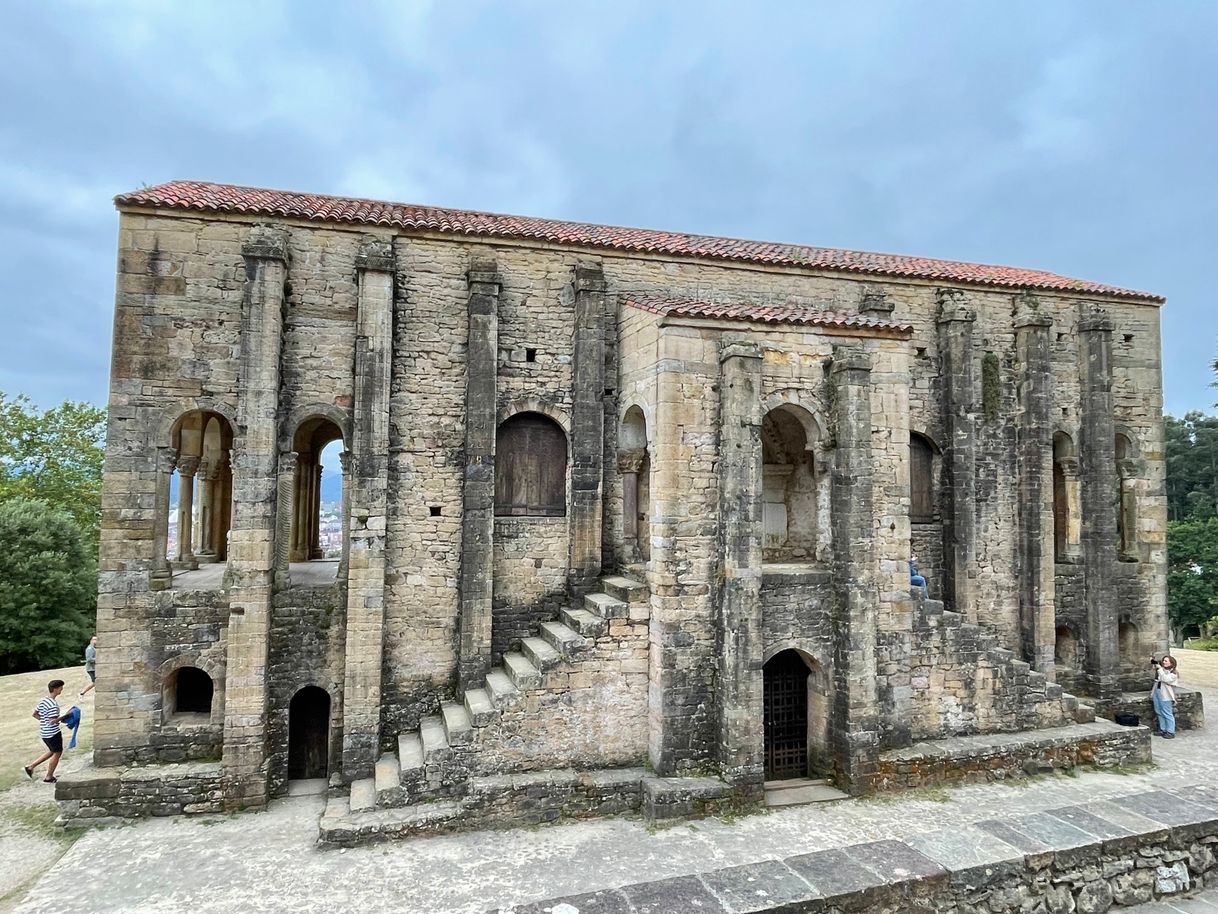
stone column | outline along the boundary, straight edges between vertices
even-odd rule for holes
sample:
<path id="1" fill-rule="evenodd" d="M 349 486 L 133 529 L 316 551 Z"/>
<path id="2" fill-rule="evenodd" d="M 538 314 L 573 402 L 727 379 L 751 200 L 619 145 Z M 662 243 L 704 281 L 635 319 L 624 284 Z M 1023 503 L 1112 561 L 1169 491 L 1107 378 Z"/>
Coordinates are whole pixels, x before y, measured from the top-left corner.
<path id="1" fill-rule="evenodd" d="M 154 553 L 149 585 L 151 590 L 165 590 L 171 586 L 172 572 L 168 559 L 168 527 L 170 500 L 171 479 L 177 464 L 177 451 L 167 447 L 157 449 L 155 464 L 156 475 L 155 486 L 155 518 L 153 545 Z"/>
<path id="2" fill-rule="evenodd" d="M 324 468 L 320 461 L 320 451 L 317 456 L 317 460 L 310 469 L 311 487 L 308 514 L 308 557 L 310 561 L 324 558 L 324 553 L 320 546 L 320 515 L 322 475 Z M 386 450 L 389 443 L 386 438 Z"/>
<path id="3" fill-rule="evenodd" d="M 358 285 L 354 400 L 351 445 L 352 456 L 350 550 L 348 574 L 346 660 L 343 706 L 343 777 L 348 782 L 371 775 L 379 751 L 384 624 L 389 448 L 389 407 L 393 337 L 394 257 L 391 242 L 367 239 L 357 257 Z"/>
<path id="4" fill-rule="evenodd" d="M 719 507 L 722 541 L 722 582 L 719 595 L 719 754 L 721 776 L 750 796 L 760 797 L 764 780 L 763 657 L 761 622 L 762 529 L 761 350 L 755 343 L 729 342 L 721 349 L 719 479 Z"/>
<path id="5" fill-rule="evenodd" d="M 1022 659 L 1052 678 L 1055 668 L 1054 566 L 1052 404 L 1053 399 L 1050 359 L 1050 319 L 1039 311 L 1039 304 L 1029 296 L 1017 296 L 1016 301 L 1016 347 L 1019 366 L 1017 423 L 1016 428 L 1018 481 L 1020 637 Z"/>
<path id="6" fill-rule="evenodd" d="M 875 536 L 877 521 L 873 509 L 873 473 L 870 357 L 865 350 L 849 347 L 835 347 L 831 369 L 836 448 L 830 489 L 833 537 L 834 573 L 837 601 L 834 629 L 833 709 L 830 724 L 830 748 L 839 785 L 855 794 L 867 789 L 879 748 L 876 647 L 879 595 L 875 577 L 876 559 Z"/>
<path id="7" fill-rule="evenodd" d="M 604 431 L 604 318 L 606 283 L 599 265 L 576 267 L 575 272 L 575 320 L 573 366 L 573 399 L 570 464 L 571 468 L 570 542 L 570 584 L 574 592 L 584 592 L 601 574 L 602 499 Z"/>
<path id="8" fill-rule="evenodd" d="M 494 262 L 475 262 L 468 274 L 468 337 L 465 444 L 466 465 L 464 477 L 460 575 L 459 684 L 464 691 L 482 685 L 489 670 L 491 657 L 494 513 L 494 463 L 497 410 L 498 308 L 501 281 Z"/>
<path id="9" fill-rule="evenodd" d="M 199 564 L 210 564 L 218 561 L 214 533 L 214 515 L 216 508 L 216 481 L 219 471 L 217 458 L 213 458 L 202 463 L 198 475 L 200 482 L 200 505 L 198 529 L 198 549 L 195 554 Z"/>
<path id="10" fill-rule="evenodd" d="M 223 758 L 223 785 L 225 804 L 230 808 L 264 805 L 267 799 L 267 658 L 275 551 L 280 363 L 288 251 L 286 233 L 274 227 L 262 225 L 253 227 L 243 248 L 246 280 L 241 310 L 241 363 L 239 373 L 236 438 L 233 449 L 233 496 L 231 536 L 226 577 L 229 588 Z"/>
<path id="11" fill-rule="evenodd" d="M 178 464 L 179 480 L 178 531 L 178 564 L 182 569 L 192 570 L 198 567 L 193 551 L 194 507 L 194 492 L 195 476 L 200 463 L 200 457 L 188 456 L 179 458 Z"/>
<path id="12" fill-rule="evenodd" d="M 1104 311 L 1083 314 L 1079 322 L 1081 366 L 1081 426 L 1080 435 L 1082 546 L 1084 569 L 1084 599 L 1087 617 L 1085 674 L 1089 693 L 1102 701 L 1116 697 L 1120 691 L 1120 672 L 1117 605 L 1114 578 L 1117 555 L 1117 515 L 1119 496 L 1115 450 L 1112 379 L 1112 343 L 1113 321 Z"/>
<path id="13" fill-rule="evenodd" d="M 965 306 L 965 294 L 960 290 L 940 289 L 938 322 L 942 384 L 947 436 L 943 449 L 946 480 L 941 489 L 949 503 L 944 515 L 944 597 L 950 608 L 976 623 L 978 614 L 973 595 L 972 574 L 976 551 L 976 392 L 973 337 L 976 313 Z"/>
<path id="14" fill-rule="evenodd" d="M 341 555 L 336 577 L 337 581 L 346 586 L 349 566 L 350 546 L 350 484 L 351 466 L 350 451 L 344 449 L 340 454 L 340 462 L 342 470 L 342 503 L 340 507 L 340 518 L 342 529 L 342 536 Z"/>
<path id="15" fill-rule="evenodd" d="M 640 559 L 638 512 L 639 475 L 646 452 L 644 447 L 618 450 L 618 469 L 623 485 L 623 541 L 625 550 L 631 561 L 636 561 Z"/>
<path id="16" fill-rule="evenodd" d="M 306 450 L 297 453 L 296 468 L 292 483 L 293 497 L 290 504 L 291 517 L 290 546 L 290 561 L 299 562 L 308 560 L 306 507 L 308 503 L 308 466 L 313 452 Z"/>
<path id="17" fill-rule="evenodd" d="M 281 589 L 291 587 L 290 566 L 292 547 L 291 539 L 294 510 L 297 500 L 294 493 L 297 470 L 297 454 L 292 451 L 280 451 L 278 459 L 278 470 L 276 516 L 275 563 L 275 585 Z"/>

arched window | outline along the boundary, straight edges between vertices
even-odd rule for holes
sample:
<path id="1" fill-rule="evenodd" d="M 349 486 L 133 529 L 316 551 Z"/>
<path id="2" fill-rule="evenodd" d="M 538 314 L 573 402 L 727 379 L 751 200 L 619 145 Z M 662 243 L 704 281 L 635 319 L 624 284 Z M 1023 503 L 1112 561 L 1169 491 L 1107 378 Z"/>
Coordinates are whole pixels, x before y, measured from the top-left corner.
<path id="1" fill-rule="evenodd" d="M 164 689 L 164 711 L 167 716 L 192 714 L 210 716 L 214 689 L 211 677 L 201 669 L 191 666 L 184 666 L 176 669 L 166 679 Z"/>
<path id="2" fill-rule="evenodd" d="M 816 426 L 810 414 L 799 406 L 784 403 L 763 415 L 761 428 L 763 471 L 763 556 L 765 561 L 780 562 L 814 558 L 817 529 L 817 490 L 813 449 Z"/>
<path id="3" fill-rule="evenodd" d="M 550 418 L 538 413 L 525 412 L 513 416 L 503 422 L 497 430 L 495 465 L 495 514 L 502 516 L 565 516 L 566 510 L 567 440 L 562 428 Z"/>
<path id="4" fill-rule="evenodd" d="M 233 444 L 232 428 L 226 418 L 208 410 L 193 410 L 180 417 L 173 425 L 168 448 L 160 448 L 164 461 L 158 468 L 154 571 L 154 586 L 169 587 L 171 574 L 195 571 L 201 565 L 223 562 L 227 557 L 228 536 L 231 524 L 232 486 L 231 452 Z M 220 583 L 219 572 L 210 573 L 200 570 L 171 585 L 206 588 Z"/>
<path id="5" fill-rule="evenodd" d="M 911 432 L 909 445 L 910 457 L 910 488 L 911 496 L 910 517 L 911 523 L 930 523 L 936 520 L 934 489 L 934 468 L 935 448 L 932 442 L 924 436 L 915 432 Z"/>
<path id="6" fill-rule="evenodd" d="M 342 431 L 328 418 L 315 417 L 300 423 L 293 440 L 293 449 L 297 456 L 293 496 L 290 548 L 290 562 L 305 562 L 323 559 L 337 559 L 342 552 L 343 522 L 341 455 L 343 451 Z"/>

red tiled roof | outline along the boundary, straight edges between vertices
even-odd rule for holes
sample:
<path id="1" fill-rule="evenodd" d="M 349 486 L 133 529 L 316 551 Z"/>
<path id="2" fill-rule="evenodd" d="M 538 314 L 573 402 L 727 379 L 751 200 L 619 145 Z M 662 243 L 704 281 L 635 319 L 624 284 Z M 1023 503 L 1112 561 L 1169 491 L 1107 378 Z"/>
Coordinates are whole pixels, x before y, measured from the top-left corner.
<path id="1" fill-rule="evenodd" d="M 479 237 L 530 240 L 591 248 L 781 266 L 882 277 L 912 278 L 954 284 L 1088 294 L 1163 302 L 1163 297 L 1035 270 L 888 254 L 862 252 L 524 217 L 190 181 L 174 181 L 116 196 L 116 206 L 234 213 L 315 221 L 370 225 Z"/>
<path id="2" fill-rule="evenodd" d="M 633 296 L 626 299 L 626 304 L 652 313 L 669 316 L 680 316 L 756 322 L 776 324 L 780 323 L 795 324 L 852 330 L 864 330 L 890 334 L 907 335 L 912 332 L 912 327 L 853 313 L 812 309 L 796 305 L 782 306 L 761 306 L 745 303 L 719 303 L 666 296 Z"/>

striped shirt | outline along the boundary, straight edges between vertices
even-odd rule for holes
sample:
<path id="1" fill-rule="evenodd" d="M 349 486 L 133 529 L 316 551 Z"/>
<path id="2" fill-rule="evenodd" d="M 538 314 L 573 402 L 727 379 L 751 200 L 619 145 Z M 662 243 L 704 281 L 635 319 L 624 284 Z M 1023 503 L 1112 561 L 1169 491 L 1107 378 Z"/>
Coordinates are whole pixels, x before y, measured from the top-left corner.
<path id="1" fill-rule="evenodd" d="M 60 733 L 60 729 L 58 721 L 60 714 L 59 706 L 53 698 L 46 696 L 36 706 L 36 713 L 39 719 L 40 736 L 44 738 L 52 737 Z"/>

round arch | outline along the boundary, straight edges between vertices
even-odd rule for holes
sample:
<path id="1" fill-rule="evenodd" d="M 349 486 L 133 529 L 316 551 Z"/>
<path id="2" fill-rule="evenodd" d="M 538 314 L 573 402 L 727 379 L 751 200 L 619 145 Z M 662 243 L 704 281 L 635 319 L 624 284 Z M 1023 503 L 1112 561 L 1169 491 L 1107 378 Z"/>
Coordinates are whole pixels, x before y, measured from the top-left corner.
<path id="1" fill-rule="evenodd" d="M 336 426 L 346 447 L 351 438 L 351 419 L 350 410 L 332 404 L 314 403 L 303 405 L 293 410 L 283 428 L 283 434 L 280 441 L 280 450 L 291 449 L 300 431 L 301 427 L 312 420 L 325 420 Z"/>
<path id="2" fill-rule="evenodd" d="M 534 396 L 529 396 L 516 399 L 502 406 L 497 413 L 497 426 L 502 426 L 505 421 L 521 413 L 538 413 L 554 421 L 561 428 L 569 442 L 571 431 L 571 417 L 567 411 L 547 400 Z"/>

